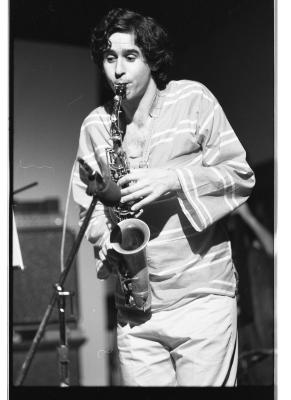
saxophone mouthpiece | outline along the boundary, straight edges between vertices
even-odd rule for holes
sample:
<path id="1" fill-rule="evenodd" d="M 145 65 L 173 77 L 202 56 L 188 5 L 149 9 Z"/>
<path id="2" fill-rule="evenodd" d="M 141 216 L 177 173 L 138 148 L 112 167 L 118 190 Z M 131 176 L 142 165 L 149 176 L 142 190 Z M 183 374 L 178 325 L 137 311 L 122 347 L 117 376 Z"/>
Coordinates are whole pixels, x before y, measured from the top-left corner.
<path id="1" fill-rule="evenodd" d="M 125 98 L 126 94 L 126 83 L 118 83 L 114 85 L 115 89 L 115 91 L 116 95 L 122 97 L 120 98 Z"/>

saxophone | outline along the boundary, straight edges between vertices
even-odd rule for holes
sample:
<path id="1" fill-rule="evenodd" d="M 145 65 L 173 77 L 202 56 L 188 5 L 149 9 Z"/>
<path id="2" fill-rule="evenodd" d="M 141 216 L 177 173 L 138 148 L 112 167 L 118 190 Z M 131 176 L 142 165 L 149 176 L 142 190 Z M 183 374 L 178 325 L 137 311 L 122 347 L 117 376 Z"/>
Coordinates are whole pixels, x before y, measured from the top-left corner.
<path id="1" fill-rule="evenodd" d="M 140 215 L 130 209 L 133 203 L 132 201 L 125 204 L 120 202 L 117 206 L 112 207 L 112 211 L 118 222 L 112 231 L 110 239 L 112 247 L 121 257 L 121 262 L 118 273 L 122 289 L 124 293 L 126 306 L 144 311 L 149 311 L 151 304 L 151 296 L 148 270 L 146 260 L 146 247 L 150 237 L 150 231 L 147 224 L 136 218 Z M 111 178 L 115 183 L 122 177 L 130 172 L 129 163 L 126 153 L 122 147 L 122 141 L 123 133 L 119 126 L 119 116 L 122 99 L 126 97 L 126 84 L 117 84 L 115 87 L 115 95 L 113 101 L 113 109 L 110 117 L 111 121 L 110 134 L 112 142 L 112 148 L 106 148 L 106 156 Z"/>

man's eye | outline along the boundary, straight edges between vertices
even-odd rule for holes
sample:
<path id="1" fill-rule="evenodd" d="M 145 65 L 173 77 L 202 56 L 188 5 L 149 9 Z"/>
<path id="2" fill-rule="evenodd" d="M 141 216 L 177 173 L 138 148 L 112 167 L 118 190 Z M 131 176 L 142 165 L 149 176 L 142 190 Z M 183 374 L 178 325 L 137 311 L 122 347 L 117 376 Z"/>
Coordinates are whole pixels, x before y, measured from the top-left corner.
<path id="1" fill-rule="evenodd" d="M 136 60 L 136 56 L 134 55 L 129 55 L 126 57 L 128 61 L 132 62 Z"/>
<path id="2" fill-rule="evenodd" d="M 107 62 L 110 63 L 114 62 L 115 61 L 115 57 L 113 56 L 107 56 L 106 59 Z"/>

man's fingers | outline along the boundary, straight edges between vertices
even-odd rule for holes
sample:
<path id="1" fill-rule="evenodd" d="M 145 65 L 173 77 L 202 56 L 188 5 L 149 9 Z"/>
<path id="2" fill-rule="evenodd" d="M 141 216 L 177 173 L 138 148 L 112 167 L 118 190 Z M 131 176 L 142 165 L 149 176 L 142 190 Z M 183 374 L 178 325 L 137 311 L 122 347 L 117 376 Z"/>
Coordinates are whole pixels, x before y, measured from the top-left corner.
<path id="1" fill-rule="evenodd" d="M 143 189 L 136 191 L 121 198 L 121 202 L 124 203 L 135 200 L 139 200 L 141 198 L 147 197 L 150 193 L 151 195 L 151 190 L 148 188 L 143 188 Z"/>
<path id="2" fill-rule="evenodd" d="M 135 211 L 139 210 L 144 206 L 152 202 L 158 198 L 159 196 L 153 193 L 148 196 L 144 198 L 143 199 L 132 206 L 132 210 Z"/>
<path id="3" fill-rule="evenodd" d="M 127 186 L 129 187 L 123 188 L 121 190 L 121 195 L 123 196 L 134 193 L 135 192 L 143 188 L 146 185 L 142 182 L 138 182 L 140 183 L 135 183 L 131 185 Z"/>
<path id="4" fill-rule="evenodd" d="M 118 186 L 123 186 L 131 182 L 136 180 L 134 173 L 130 173 L 128 174 L 127 174 L 121 178 L 120 178 L 118 182 L 117 181 Z"/>
<path id="5" fill-rule="evenodd" d="M 141 169 L 135 169 L 130 172 L 131 173 L 124 175 L 122 178 L 121 177 L 117 183 L 119 186 L 123 186 L 130 183 L 138 180 L 142 178 L 143 177 L 148 175 L 149 170 L 147 169 L 139 168 Z"/>

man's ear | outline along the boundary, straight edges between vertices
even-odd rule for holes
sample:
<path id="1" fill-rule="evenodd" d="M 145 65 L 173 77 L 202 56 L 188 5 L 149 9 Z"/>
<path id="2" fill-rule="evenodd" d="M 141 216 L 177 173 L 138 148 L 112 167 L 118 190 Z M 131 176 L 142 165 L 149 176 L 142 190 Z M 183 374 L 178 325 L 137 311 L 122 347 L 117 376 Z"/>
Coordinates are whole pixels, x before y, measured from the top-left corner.
<path id="1" fill-rule="evenodd" d="M 156 72 L 158 68 L 157 65 L 152 65 L 149 61 L 148 64 L 150 68 L 151 72 Z"/>

